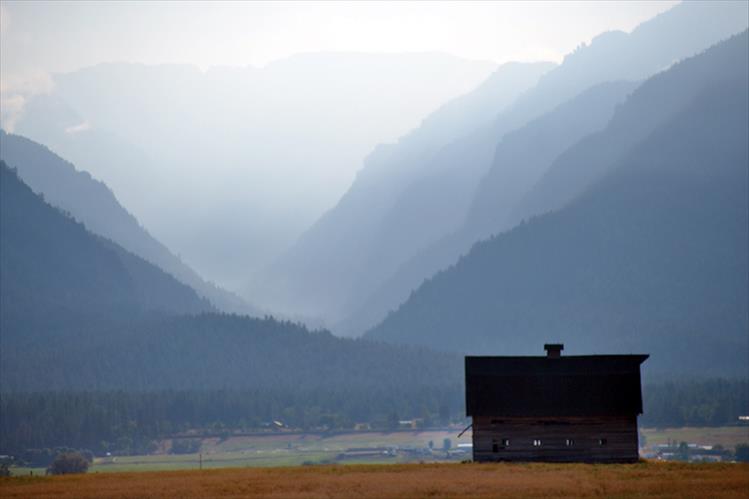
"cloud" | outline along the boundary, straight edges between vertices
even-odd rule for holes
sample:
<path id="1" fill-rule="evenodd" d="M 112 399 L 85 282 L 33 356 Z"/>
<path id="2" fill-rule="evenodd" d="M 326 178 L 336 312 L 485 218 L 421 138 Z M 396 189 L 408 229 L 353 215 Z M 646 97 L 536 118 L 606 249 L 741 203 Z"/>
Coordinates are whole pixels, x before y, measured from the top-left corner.
<path id="1" fill-rule="evenodd" d="M 80 123 L 66 128 L 65 127 L 65 132 L 68 134 L 76 134 L 87 130 L 90 129 L 90 125 L 88 121 L 84 121 Z"/>
<path id="2" fill-rule="evenodd" d="M 48 73 L 41 71 L 30 72 L 23 76 L 4 77 L 0 77 L 0 127 L 10 132 L 14 131 L 16 124 L 23 114 L 24 108 L 29 99 L 36 95 L 52 93 L 54 86 L 54 82 Z"/>
<path id="3" fill-rule="evenodd" d="M 22 95 L 10 95 L 0 94 L 0 127 L 9 132 L 13 132 L 17 121 L 21 116 L 26 100 Z"/>

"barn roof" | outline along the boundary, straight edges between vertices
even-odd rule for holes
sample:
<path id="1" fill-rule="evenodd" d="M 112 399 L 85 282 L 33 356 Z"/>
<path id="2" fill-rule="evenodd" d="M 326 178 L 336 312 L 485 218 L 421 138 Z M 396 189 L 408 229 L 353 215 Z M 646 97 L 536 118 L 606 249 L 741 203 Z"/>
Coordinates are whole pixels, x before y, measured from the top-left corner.
<path id="1" fill-rule="evenodd" d="M 466 390 L 466 408 L 468 416 L 614 416 L 642 414 L 640 366 L 649 356 L 645 355 L 591 355 L 587 356 L 533 357 L 481 357 L 469 356 L 465 358 Z"/>

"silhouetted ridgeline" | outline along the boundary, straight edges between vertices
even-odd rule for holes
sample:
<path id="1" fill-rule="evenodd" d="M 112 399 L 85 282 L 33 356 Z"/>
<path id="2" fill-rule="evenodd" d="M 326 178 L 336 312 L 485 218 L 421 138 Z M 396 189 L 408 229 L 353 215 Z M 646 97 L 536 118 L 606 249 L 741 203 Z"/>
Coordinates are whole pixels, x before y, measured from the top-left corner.
<path id="1" fill-rule="evenodd" d="M 268 298 L 268 306 L 288 306 L 310 316 L 320 313 L 337 332 L 337 322 L 343 321 L 339 330 L 346 334 L 360 334 L 384 318 L 388 310 L 395 308 L 425 279 L 454 262 L 478 239 L 508 228 L 507 217 L 513 213 L 513 199 L 504 197 L 507 191 L 521 197 L 544 172 L 553 158 L 538 162 L 533 152 L 546 148 L 556 154 L 573 145 L 579 138 L 602 128 L 616 99 L 602 99 L 590 118 L 569 119 L 569 135 L 556 135 L 557 143 L 532 144 L 530 153 L 522 148 L 494 152 L 504 136 L 600 84 L 621 81 L 640 81 L 747 28 L 747 3 L 684 2 L 634 28 L 631 33 L 605 32 L 566 57 L 563 63 L 538 77 L 538 82 L 509 103 L 485 102 L 495 117 L 489 124 L 476 120 L 474 129 L 446 140 L 440 135 L 422 149 L 428 154 L 408 156 L 411 134 L 394 145 L 383 146 L 372 154 L 352 185 L 336 206 L 317 221 L 265 274 L 266 280 L 258 280 L 260 296 L 265 286 L 274 293 Z M 512 89 L 503 79 L 509 75 L 500 68 L 493 84 Z M 456 245 L 424 255 L 425 249 L 443 245 L 444 239 Z M 417 267 L 405 270 L 413 278 L 398 279 L 404 269 L 398 267 L 413 263 Z M 424 256 L 435 258 L 431 265 L 419 267 Z M 488 212 L 469 213 L 473 202 Z M 381 287 L 375 305 L 367 302 Z M 465 218 L 471 217 L 464 232 L 460 230 Z M 447 237 L 458 230 L 457 242 Z M 591 112 L 579 101 L 581 113 Z M 679 89 L 670 88 L 663 98 Z"/>
<path id="2" fill-rule="evenodd" d="M 459 206 L 467 204 L 477 177 L 473 169 L 483 169 L 490 159 L 495 143 L 491 122 L 496 114 L 538 81 L 539 77 L 554 66 L 549 63 L 509 63 L 501 66 L 477 89 L 444 105 L 426 118 L 421 125 L 394 144 L 379 145 L 367 157 L 353 184 L 334 207 L 317 220 L 298 240 L 247 286 L 247 296 L 256 296 L 272 309 L 322 317 L 329 321 L 341 318 L 348 301 L 358 301 L 367 295 L 373 282 L 386 276 L 403 251 L 407 251 L 425 237 L 440 234 L 463 219 Z M 411 186 L 420 178 L 445 169 L 452 163 L 461 164 L 460 172 L 445 181 L 440 179 L 434 187 L 451 188 L 454 195 L 415 197 L 408 195 Z M 428 219 L 401 219 L 397 225 L 391 227 L 391 215 L 402 213 L 403 204 L 424 203 L 435 209 Z M 401 230 L 400 222 L 420 222 L 416 227 L 408 223 L 408 230 Z"/>
<path id="3" fill-rule="evenodd" d="M 3 162 L 0 183 L 0 293 L 0 374 L 2 398 L 0 447 L 14 454 L 30 447 L 69 446 L 132 452 L 145 450 L 151 438 L 173 431 L 216 423 L 254 427 L 275 418 L 300 427 L 351 427 L 355 422 L 368 421 L 386 426 L 404 415 L 457 417 L 462 397 L 460 356 L 361 340 L 339 339 L 327 332 L 311 332 L 301 325 L 264 319 L 206 313 L 210 305 L 167 274 L 107 240 L 89 233 L 83 226 L 37 197 Z M 190 393 L 171 391 L 149 396 L 155 390 L 190 390 Z"/>
<path id="4" fill-rule="evenodd" d="M 439 167 L 415 183 L 384 225 L 392 236 L 395 227 L 400 229 L 393 241 L 382 238 L 403 255 L 409 248 L 415 251 L 390 273 L 378 269 L 386 278 L 379 287 L 365 290 L 371 295 L 361 303 L 351 302 L 350 316 L 333 330 L 349 334 L 359 334 L 374 326 L 406 299 L 424 280 L 453 264 L 479 240 L 509 229 L 525 218 L 559 208 L 581 192 L 586 171 L 555 167 L 555 160 L 566 157 L 585 166 L 593 164 L 588 157 L 571 156 L 564 152 L 586 136 L 602 129 L 611 116 L 615 105 L 629 93 L 626 81 L 640 81 L 666 69 L 675 62 L 691 56 L 747 28 L 749 9 L 746 3 L 684 2 L 640 25 L 630 33 L 608 32 L 595 37 L 591 43 L 566 56 L 562 64 L 540 77 L 539 83 L 498 116 L 489 139 L 498 146 L 483 178 L 475 179 L 476 187 L 459 228 L 437 224 L 445 236 L 402 248 L 403 243 L 423 233 L 422 228 L 447 217 L 424 200 L 432 200 L 445 211 L 462 213 L 463 204 L 453 202 L 455 187 L 466 183 L 461 177 L 483 171 L 470 164 L 470 154 L 446 155 L 447 148 L 440 153 Z M 686 79 L 657 96 L 666 100 L 683 98 L 692 87 Z M 650 121 L 628 123 L 631 129 L 620 138 L 646 135 Z M 707 72 L 696 75 L 698 83 L 711 76 Z M 370 265 L 363 272 L 371 272 L 374 267 Z M 562 175 L 548 175 L 554 171 Z"/>
<path id="5" fill-rule="evenodd" d="M 275 320 L 203 313 L 212 310 L 209 304 L 163 271 L 125 251 L 112 242 L 92 234 L 74 220 L 44 202 L 3 163 L 0 196 L 0 299 L 0 376 L 2 392 L 62 390 L 248 389 L 291 394 L 311 404 L 306 394 L 363 392 L 382 412 L 421 400 L 421 393 L 431 393 L 438 397 L 459 397 L 461 362 L 459 356 L 365 341 L 339 339 L 327 332 L 311 332 L 302 326 Z M 367 413 L 371 406 L 364 403 L 359 410 Z"/>
<path id="6" fill-rule="evenodd" d="M 226 312 L 255 314 L 255 310 L 238 297 L 205 281 L 143 228 L 135 217 L 122 206 L 107 185 L 95 179 L 87 172 L 77 171 L 73 165 L 55 154 L 46 147 L 29 139 L 0 130 L 0 158 L 17 171 L 19 177 L 37 194 L 41 194 L 48 203 L 67 212 L 86 226 L 87 230 L 111 240 L 130 252 L 159 267 L 193 289 L 219 309 Z"/>
<path id="7" fill-rule="evenodd" d="M 212 67 L 204 70 L 189 64 L 104 63 L 50 76 L 54 84 L 50 91 L 27 96 L 23 113 L 15 123 L 15 132 L 44 144 L 85 171 L 106 182 L 119 199 L 169 249 L 185 258 L 200 275 L 229 287 L 248 278 L 248 274 L 286 246 L 332 204 L 349 183 L 358 163 L 377 142 L 415 125 L 420 118 L 446 100 L 479 82 L 496 65 L 487 61 L 473 61 L 438 53 L 379 53 L 319 52 L 292 55 L 260 67 Z M 402 96 L 410 96 L 406 106 Z"/>
<path id="8" fill-rule="evenodd" d="M 46 203 L 18 178 L 17 174 L 0 160 L 0 306 L 0 321 L 3 342 L 27 334 L 34 324 L 55 324 L 69 316 L 124 317 L 145 313 L 192 313 L 213 310 L 212 306 L 191 289 L 157 267 L 126 251 L 110 241 L 88 232 L 83 225 Z"/>
<path id="9" fill-rule="evenodd" d="M 344 339 L 291 322 L 217 313 L 248 309 L 235 297 L 206 283 L 140 226 L 109 189 L 35 142 L 0 131 L 0 455 L 63 445 L 100 451 L 145 452 L 155 439 L 189 429 L 259 429 L 274 419 L 304 430 L 344 429 L 364 421 L 382 430 L 396 427 L 399 419 L 421 418 L 426 426 L 463 421 L 463 354 L 532 354 L 546 341 L 564 341 L 570 354 L 647 353 L 644 426 L 724 425 L 749 412 L 749 383 L 745 380 L 749 339 L 749 32 L 723 39 L 747 23 L 747 4 L 684 3 L 628 33 L 607 33 L 566 57 L 563 64 L 507 64 L 475 91 L 444 106 L 396 144 L 376 148 L 348 193 L 255 283 L 258 297 L 288 312 L 341 321 L 341 330 L 353 333 L 375 324 L 362 339 Z M 259 134 L 249 134 L 241 114 L 264 100 L 247 100 L 242 106 L 163 108 L 160 85 L 144 97 L 139 93 L 172 73 L 199 82 L 218 75 L 190 69 L 106 65 L 59 78 L 55 93 L 32 98 L 19 125 L 54 140 L 86 163 L 115 157 L 107 172 L 136 200 L 139 186 L 164 186 L 145 175 L 130 175 L 129 166 L 146 170 L 156 165 L 122 153 L 131 150 L 71 110 L 75 106 L 144 145 L 176 169 L 158 171 L 177 195 L 170 200 L 150 191 L 139 208 L 169 229 L 166 206 L 184 220 L 200 214 L 202 226 L 173 235 L 218 275 L 233 271 L 229 258 L 255 262 L 281 243 L 270 239 L 274 223 L 294 202 L 262 221 L 243 211 L 241 227 L 223 204 L 203 213 L 211 203 L 196 203 L 190 193 L 202 195 L 225 183 L 240 200 L 231 213 L 247 208 L 248 187 L 265 196 L 261 181 L 245 187 L 216 171 L 206 177 L 204 165 L 240 165 L 269 136 L 279 143 L 284 135 L 258 120 Z M 297 110 L 290 106 L 289 116 L 273 115 L 283 131 L 294 126 L 290 162 L 331 155 L 343 163 L 342 149 L 315 156 L 320 112 L 311 124 L 293 119 Z M 217 125 L 216 147 L 184 148 L 183 124 Z M 154 122 L 129 113 L 137 102 Z M 210 183 L 193 192 L 194 179 L 204 177 Z M 324 95 L 341 93 L 321 80 Z M 725 40 L 689 59 L 682 59 L 719 40 Z M 367 66 L 374 88 L 376 68 Z M 278 177 L 302 185 L 304 179 Z M 121 121 L 114 110 L 129 111 Z"/>
<path id="10" fill-rule="evenodd" d="M 492 166 L 479 184 L 461 228 L 417 253 L 404 263 L 345 321 L 337 325 L 334 330 L 346 334 L 360 333 L 374 326 L 386 316 L 387 312 L 406 300 L 410 291 L 418 287 L 424 280 L 456 261 L 461 254 L 466 254 L 475 241 L 511 228 L 517 221 L 509 217 L 515 206 L 546 171 L 559 154 L 586 135 L 604 128 L 619 104 L 638 86 L 636 82 L 618 81 L 598 84 L 524 126 L 506 134 L 495 148 Z"/>
<path id="11" fill-rule="evenodd" d="M 749 293 L 747 289 L 749 136 L 748 74 L 749 40 L 746 31 L 693 58 L 676 65 L 644 84 L 617 112 L 608 129 L 579 144 L 576 180 L 590 183 L 575 200 L 557 212 L 532 219 L 510 231 L 475 245 L 467 256 L 423 284 L 401 307 L 367 335 L 372 338 L 482 354 L 530 352 L 535 345 L 553 338 L 575 346 L 575 352 L 650 352 L 651 361 L 644 371 L 660 372 L 745 375 L 748 346 Z M 653 130 L 640 140 L 631 138 L 632 129 Z"/>

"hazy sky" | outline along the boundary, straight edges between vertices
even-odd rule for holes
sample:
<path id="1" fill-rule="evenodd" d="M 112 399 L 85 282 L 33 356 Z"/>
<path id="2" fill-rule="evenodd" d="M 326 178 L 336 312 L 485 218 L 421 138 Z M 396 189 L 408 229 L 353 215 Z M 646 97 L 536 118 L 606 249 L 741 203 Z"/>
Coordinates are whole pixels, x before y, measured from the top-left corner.
<path id="1" fill-rule="evenodd" d="M 560 60 L 563 55 L 602 31 L 613 29 L 629 31 L 639 23 L 667 9 L 677 2 L 461 2 L 290 2 L 286 3 L 242 2 L 43 2 L 2 0 L 0 70 L 5 89 L 41 72 L 69 71 L 101 62 L 191 63 L 204 68 L 217 65 L 261 65 L 295 53 L 314 51 L 356 51 L 379 52 L 438 51 L 469 58 L 504 62 L 511 60 Z"/>
<path id="2" fill-rule="evenodd" d="M 139 167 L 121 167 L 112 159 L 95 161 L 88 149 L 78 157 L 51 138 L 35 137 L 106 182 L 145 226 L 207 276 L 225 285 L 228 279 L 188 251 L 203 251 L 195 240 L 219 242 L 258 264 L 271 256 L 340 199 L 362 164 L 362 159 L 379 143 L 394 141 L 417 125 L 427 114 L 452 97 L 470 91 L 493 69 L 491 64 L 454 61 L 467 69 L 424 75 L 429 84 L 419 84 L 415 93 L 404 78 L 417 82 L 419 70 L 414 63 L 392 75 L 353 71 L 345 78 L 301 65 L 280 81 L 275 79 L 267 109 L 247 96 L 248 111 L 237 117 L 224 110 L 246 109 L 231 101 L 242 92 L 222 91 L 191 92 L 199 78 L 168 77 L 176 92 L 167 98 L 157 92 L 161 86 L 142 88 L 125 78 L 99 82 L 95 93 L 119 92 L 123 97 L 135 88 L 142 100 L 113 97 L 99 101 L 84 91 L 76 106 L 69 94 L 63 99 L 83 117 L 79 123 L 66 123 L 65 134 L 88 130 L 116 135 L 135 150 L 143 151 L 170 181 L 152 192 L 155 208 L 149 211 L 146 193 L 129 185 L 154 184 L 148 161 L 134 162 Z M 64 73 L 106 62 L 192 64 L 204 70 L 214 66 L 263 66 L 295 54 L 315 52 L 418 53 L 444 53 L 475 61 L 561 61 L 563 56 L 607 29 L 628 31 L 678 2 L 197 2 L 64 2 L 0 1 L 0 124 L 11 131 L 34 94 L 52 89 L 50 73 Z M 218 226 L 207 206 L 250 200 L 259 208 L 240 210 L 247 219 L 261 220 L 281 235 L 255 227 L 244 231 L 257 239 L 222 243 L 227 234 L 209 238 L 201 233 L 181 228 L 158 203 L 176 197 L 206 216 L 205 226 Z M 255 155 L 234 154 L 222 141 L 224 137 L 242 136 L 236 141 Z M 178 108 L 186 113 L 161 112 L 182 95 L 191 96 Z M 146 103 L 155 114 L 141 126 L 138 104 Z M 207 247 L 205 261 L 229 262 L 229 256 L 215 257 L 218 250 Z M 231 116 L 242 126 L 202 126 L 206 123 L 224 124 Z M 486 67 L 480 75 L 469 74 L 468 65 Z M 196 134 L 187 148 L 183 126 Z M 207 196 L 204 207 L 193 202 L 197 193 Z M 422 62 L 421 73 L 439 65 Z M 157 68 L 166 74 L 186 68 Z M 57 78 L 57 95 L 63 92 L 62 78 Z M 126 123 L 123 117 L 132 113 L 139 118 Z M 225 265 L 234 278 L 245 278 Z M 228 70 L 223 77 L 247 71 Z M 121 109 L 116 106 L 123 101 L 133 104 Z M 252 118 L 263 126 L 250 127 Z M 326 106 L 327 101 L 347 105 Z M 339 99 L 349 91 L 351 99 Z M 95 109 L 83 109 L 93 101 Z M 177 212 L 178 201 L 169 204 Z"/>

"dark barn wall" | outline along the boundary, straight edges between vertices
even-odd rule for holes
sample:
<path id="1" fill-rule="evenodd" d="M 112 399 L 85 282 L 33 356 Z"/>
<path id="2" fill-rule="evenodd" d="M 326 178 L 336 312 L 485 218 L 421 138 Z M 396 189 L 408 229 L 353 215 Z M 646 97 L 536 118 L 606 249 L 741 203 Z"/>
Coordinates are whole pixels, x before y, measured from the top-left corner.
<path id="1" fill-rule="evenodd" d="M 473 451 L 474 461 L 536 461 L 559 462 L 637 462 L 638 456 L 637 416 L 583 417 L 507 417 L 473 416 Z M 540 445 L 534 445 L 534 440 L 540 440 Z"/>

